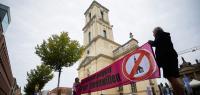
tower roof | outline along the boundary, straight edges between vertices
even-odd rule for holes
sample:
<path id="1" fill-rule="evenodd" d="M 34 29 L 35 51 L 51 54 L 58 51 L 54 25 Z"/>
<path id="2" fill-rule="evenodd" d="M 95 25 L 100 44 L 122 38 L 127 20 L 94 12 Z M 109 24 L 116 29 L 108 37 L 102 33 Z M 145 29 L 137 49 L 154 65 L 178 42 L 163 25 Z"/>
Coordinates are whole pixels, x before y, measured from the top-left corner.
<path id="1" fill-rule="evenodd" d="M 95 6 L 95 5 L 100 7 L 106 10 L 106 11 L 110 11 L 105 7 L 101 5 L 101 4 L 94 0 L 87 10 L 85 11 L 84 16 L 89 10 L 90 9 L 94 6 Z"/>

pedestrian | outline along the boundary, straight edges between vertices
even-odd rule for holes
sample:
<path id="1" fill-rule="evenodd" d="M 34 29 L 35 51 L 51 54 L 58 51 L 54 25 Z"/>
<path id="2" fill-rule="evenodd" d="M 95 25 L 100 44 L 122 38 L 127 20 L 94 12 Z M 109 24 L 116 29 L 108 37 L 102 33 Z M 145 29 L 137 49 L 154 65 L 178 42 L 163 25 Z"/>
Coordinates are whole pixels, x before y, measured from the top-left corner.
<path id="1" fill-rule="evenodd" d="M 161 85 L 158 85 L 159 90 L 160 94 L 158 95 L 163 95 L 162 92 L 162 90 Z"/>
<path id="2" fill-rule="evenodd" d="M 147 86 L 147 95 L 153 95 L 151 86 Z"/>
<path id="3" fill-rule="evenodd" d="M 165 82 L 165 87 L 167 95 L 171 95 L 170 88 L 168 84 L 166 83 Z"/>
<path id="4" fill-rule="evenodd" d="M 150 40 L 148 43 L 152 46 L 156 48 L 155 52 L 156 58 L 157 63 L 159 67 L 163 68 L 163 73 L 165 78 L 167 78 L 170 83 L 171 83 L 172 87 L 175 91 L 177 95 L 184 95 L 184 91 L 183 86 L 177 78 L 179 77 L 178 62 L 178 57 L 177 53 L 174 48 L 171 40 L 170 33 L 166 32 L 160 27 L 156 27 L 153 31 L 153 35 L 155 38 L 155 40 L 153 41 Z"/>
<path id="5" fill-rule="evenodd" d="M 160 95 L 165 95 L 165 91 L 164 87 L 162 83 L 160 83 L 161 92 L 162 94 Z"/>
<path id="6" fill-rule="evenodd" d="M 79 80 L 78 76 L 77 78 L 76 76 L 75 81 L 73 84 L 73 95 L 79 95 L 78 92 L 78 87 L 80 83 Z"/>

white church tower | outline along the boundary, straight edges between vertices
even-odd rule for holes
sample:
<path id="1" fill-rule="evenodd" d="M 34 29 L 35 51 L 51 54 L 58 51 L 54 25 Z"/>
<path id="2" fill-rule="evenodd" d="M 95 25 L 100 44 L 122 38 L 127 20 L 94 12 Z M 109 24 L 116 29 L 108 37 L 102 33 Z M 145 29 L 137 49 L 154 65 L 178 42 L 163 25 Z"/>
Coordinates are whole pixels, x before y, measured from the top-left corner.
<path id="1" fill-rule="evenodd" d="M 85 25 L 83 29 L 84 33 L 84 46 L 86 46 L 87 51 L 86 51 L 88 56 L 97 56 L 100 54 L 104 54 L 109 56 L 113 56 L 112 53 L 112 52 L 116 47 L 120 46 L 120 45 L 113 41 L 113 35 L 112 26 L 111 26 L 109 21 L 108 14 L 109 10 L 98 3 L 99 2 L 94 1 L 86 11 L 84 14 L 85 14 L 86 21 Z"/>
<path id="2" fill-rule="evenodd" d="M 79 67 L 78 70 L 78 74 L 80 79 L 82 79 L 96 72 L 109 65 L 114 61 L 113 56 L 113 50 L 120 46 L 119 44 L 113 41 L 114 40 L 113 37 L 112 25 L 110 25 L 110 22 L 108 16 L 109 10 L 97 2 L 95 1 L 93 1 L 89 8 L 88 8 L 84 14 L 86 19 L 85 21 L 85 25 L 83 29 L 84 33 L 84 41 L 85 50 L 82 59 L 79 61 L 81 62 Z M 99 95 L 105 92 L 102 91 L 97 92 L 91 93 L 93 95 Z M 114 89 L 112 89 L 112 91 L 114 90 L 116 93 L 116 90 Z"/>
<path id="3" fill-rule="evenodd" d="M 85 26 L 83 27 L 84 37 L 83 45 L 85 46 L 85 50 L 81 59 L 80 60 L 80 64 L 77 70 L 78 70 L 78 76 L 80 80 L 87 77 L 92 74 L 93 74 L 98 71 L 113 63 L 113 61 L 118 59 L 135 49 L 138 45 L 138 41 L 133 38 L 126 43 L 122 45 L 118 44 L 119 43 L 114 42 L 112 27 L 109 20 L 108 13 L 109 15 L 109 10 L 94 0 L 91 5 L 89 7 L 84 14 L 85 16 Z M 123 93 L 136 91 L 136 84 L 132 84 L 121 87 L 116 87 L 111 89 L 85 94 L 82 95 L 99 95 L 104 94 L 108 95 L 111 94 L 115 95 L 119 95 L 119 93 Z M 138 84 L 139 89 L 147 84 L 148 86 L 149 82 L 148 82 L 144 82 Z M 143 88 L 142 90 L 146 93 Z"/>

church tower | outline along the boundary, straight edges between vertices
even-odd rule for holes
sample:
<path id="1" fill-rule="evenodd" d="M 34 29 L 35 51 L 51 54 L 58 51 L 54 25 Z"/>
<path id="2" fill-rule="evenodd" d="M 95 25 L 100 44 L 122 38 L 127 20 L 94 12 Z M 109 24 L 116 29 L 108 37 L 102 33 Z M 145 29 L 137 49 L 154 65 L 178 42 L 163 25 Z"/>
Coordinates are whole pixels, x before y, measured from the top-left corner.
<path id="1" fill-rule="evenodd" d="M 83 29 L 84 33 L 84 46 L 86 46 L 87 51 L 86 51 L 88 56 L 98 56 L 100 54 L 104 54 L 109 56 L 113 56 L 112 53 L 113 49 L 119 46 L 121 46 L 120 45 L 113 41 L 113 35 L 112 26 L 111 26 L 109 21 L 108 14 L 109 10 L 95 1 L 93 1 L 93 2 L 90 6 L 86 11 L 84 14 L 85 16 L 85 25 Z M 104 46 L 97 47 L 98 44 L 104 44 Z M 107 46 L 107 44 L 111 44 L 111 46 Z M 106 53 L 105 51 L 106 49 Z"/>
<path id="2" fill-rule="evenodd" d="M 85 50 L 81 59 L 80 60 L 80 65 L 78 68 L 78 74 L 80 79 L 82 79 L 96 72 L 109 65 L 114 61 L 113 56 L 113 50 L 120 46 L 118 43 L 114 42 L 112 27 L 112 26 L 110 23 L 108 16 L 109 10 L 97 2 L 95 1 L 93 1 L 91 5 L 89 7 L 84 14 L 85 16 L 85 26 L 83 27 L 84 37 L 83 45 L 85 46 Z M 100 92 L 96 92 L 90 93 L 93 95 L 99 95 L 103 93 L 103 91 L 98 91 Z"/>
<path id="3" fill-rule="evenodd" d="M 119 44 L 114 41 L 112 27 L 109 20 L 109 10 L 94 0 L 91 5 L 89 7 L 84 14 L 85 16 L 85 25 L 83 28 L 84 35 L 83 44 L 85 46 L 85 50 L 82 57 L 79 61 L 80 61 L 80 64 L 77 70 L 78 70 L 78 76 L 80 80 L 81 80 L 89 76 L 106 67 L 111 64 L 116 60 L 120 58 L 134 50 L 138 47 L 138 41 L 131 36 L 131 38 L 129 41 L 122 45 Z M 129 84 L 124 86 L 112 88 L 110 89 L 100 91 L 84 94 L 81 95 L 99 95 L 103 94 L 108 95 L 118 95 L 124 93 L 130 93 L 128 94 L 135 93 L 140 93 L 137 95 L 146 95 L 146 87 L 151 84 L 156 82 L 151 80 L 150 81 L 146 80 L 141 82 Z M 142 72 L 142 67 L 140 70 L 139 68 L 139 72 Z"/>

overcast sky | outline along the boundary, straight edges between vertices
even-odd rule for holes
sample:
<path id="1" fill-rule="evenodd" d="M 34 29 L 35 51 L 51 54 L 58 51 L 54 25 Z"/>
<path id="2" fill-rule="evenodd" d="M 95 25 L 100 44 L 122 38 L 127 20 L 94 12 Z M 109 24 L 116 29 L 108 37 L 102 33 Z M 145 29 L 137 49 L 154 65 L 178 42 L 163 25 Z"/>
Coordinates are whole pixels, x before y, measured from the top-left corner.
<path id="1" fill-rule="evenodd" d="M 49 37 L 53 34 L 58 34 L 62 31 L 67 31 L 72 39 L 77 40 L 82 44 L 83 42 L 83 33 L 82 29 L 85 23 L 84 13 L 89 6 L 93 0 L 0 0 L 0 3 L 7 5 L 11 8 L 11 23 L 8 28 L 5 34 L 8 51 L 13 74 L 17 79 L 18 84 L 23 88 L 26 83 L 26 73 L 32 69 L 36 67 L 36 65 L 41 64 L 40 58 L 34 53 L 35 51 L 34 47 L 42 42 L 43 39 L 47 39 Z M 110 10 L 109 15 L 110 23 L 114 26 L 113 28 L 114 40 L 119 43 L 122 44 L 129 40 L 129 33 L 132 32 L 135 38 L 139 41 L 139 45 L 143 44 L 149 40 L 153 40 L 152 31 L 154 27 L 159 26 L 163 27 L 164 30 L 170 32 L 171 34 L 175 49 L 179 51 L 190 48 L 196 46 L 200 46 L 200 4 L 200 0 L 96 0 L 101 4 Z M 61 86 L 71 87 L 74 79 L 78 75 L 76 70 L 79 63 L 69 68 L 65 68 L 61 76 Z M 200 59 L 200 51 L 196 51 L 198 52 L 189 53 L 182 55 L 186 60 L 194 63 L 194 59 Z M 43 89 L 52 89 L 56 87 L 57 81 L 57 71 L 53 80 L 48 83 Z M 181 64 L 182 62 L 180 59 L 179 61 Z"/>

